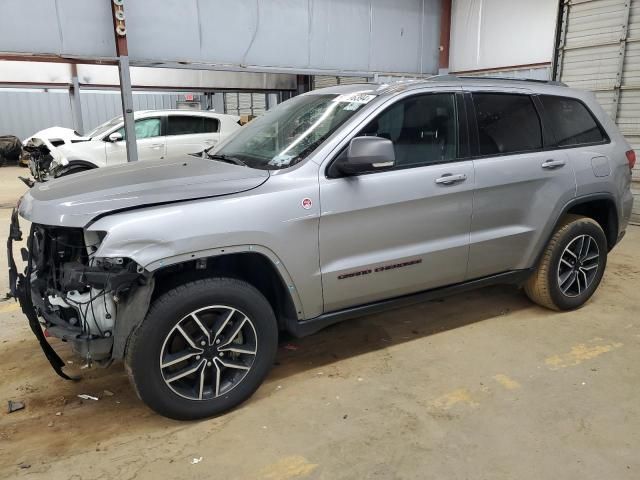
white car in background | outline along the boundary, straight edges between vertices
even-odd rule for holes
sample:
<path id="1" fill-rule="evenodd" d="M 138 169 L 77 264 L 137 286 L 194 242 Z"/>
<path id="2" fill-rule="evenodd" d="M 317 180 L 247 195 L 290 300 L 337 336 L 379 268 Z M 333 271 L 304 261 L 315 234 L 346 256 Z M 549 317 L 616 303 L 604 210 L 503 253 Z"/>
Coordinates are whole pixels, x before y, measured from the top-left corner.
<path id="1" fill-rule="evenodd" d="M 149 110 L 134 112 L 138 156 L 139 160 L 155 160 L 183 154 L 196 153 L 216 145 L 241 127 L 239 123 L 240 117 L 207 111 L 179 110 Z M 97 127 L 83 136 L 70 129 L 55 127 L 41 131 L 24 141 L 24 145 L 33 144 L 43 144 L 49 149 L 49 154 L 31 155 L 30 168 L 35 179 L 40 181 L 89 169 L 119 164 L 127 162 L 125 135 L 123 117 L 119 116 Z"/>

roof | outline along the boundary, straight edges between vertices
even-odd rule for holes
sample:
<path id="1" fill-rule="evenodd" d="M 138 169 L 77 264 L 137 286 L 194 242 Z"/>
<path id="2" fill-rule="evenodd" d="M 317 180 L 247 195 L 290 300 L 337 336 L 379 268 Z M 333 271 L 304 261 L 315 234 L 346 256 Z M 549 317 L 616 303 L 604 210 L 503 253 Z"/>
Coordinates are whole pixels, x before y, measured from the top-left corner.
<path id="1" fill-rule="evenodd" d="M 378 95 L 389 95 L 404 90 L 428 86 L 432 87 L 475 86 L 520 87 L 536 90 L 567 88 L 566 84 L 560 82 L 528 79 L 493 77 L 470 77 L 450 75 L 437 75 L 423 79 L 401 80 L 385 83 L 362 83 L 329 87 L 309 92 L 309 94 L 337 94 L 366 93 Z"/>

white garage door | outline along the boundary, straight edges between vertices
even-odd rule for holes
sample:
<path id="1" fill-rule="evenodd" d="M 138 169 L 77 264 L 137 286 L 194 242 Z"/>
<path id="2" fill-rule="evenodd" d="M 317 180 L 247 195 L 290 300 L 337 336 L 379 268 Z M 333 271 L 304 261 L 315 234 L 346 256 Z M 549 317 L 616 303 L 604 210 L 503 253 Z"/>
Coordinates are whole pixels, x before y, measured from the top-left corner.
<path id="1" fill-rule="evenodd" d="M 610 114 L 640 157 L 640 0 L 573 0 L 564 3 L 556 62 L 555 78 L 573 87 L 594 91 L 604 109 Z M 640 221 L 640 164 L 637 163 L 633 173 L 635 201 L 634 217 L 635 221 Z"/>

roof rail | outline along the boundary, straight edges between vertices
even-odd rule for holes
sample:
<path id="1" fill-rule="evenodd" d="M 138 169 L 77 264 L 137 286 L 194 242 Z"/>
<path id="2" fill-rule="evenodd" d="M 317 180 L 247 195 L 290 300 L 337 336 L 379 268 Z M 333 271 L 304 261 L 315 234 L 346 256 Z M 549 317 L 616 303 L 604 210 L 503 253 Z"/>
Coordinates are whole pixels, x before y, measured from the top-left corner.
<path id="1" fill-rule="evenodd" d="M 444 75 L 435 75 L 428 78 L 430 80 L 495 80 L 504 81 L 527 82 L 541 83 L 543 84 L 568 87 L 568 85 L 562 82 L 551 80 L 547 80 L 523 78 L 493 76 L 478 76 L 462 75 L 462 76 L 450 74 Z"/>

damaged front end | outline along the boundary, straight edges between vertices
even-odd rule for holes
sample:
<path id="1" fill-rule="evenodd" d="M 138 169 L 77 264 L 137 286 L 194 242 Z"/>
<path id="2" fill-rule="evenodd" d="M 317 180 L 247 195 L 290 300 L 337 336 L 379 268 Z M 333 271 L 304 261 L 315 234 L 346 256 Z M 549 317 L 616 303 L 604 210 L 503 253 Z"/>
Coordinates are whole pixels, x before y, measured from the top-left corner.
<path id="1" fill-rule="evenodd" d="M 35 137 L 28 140 L 23 147 L 23 149 L 25 156 L 28 160 L 29 168 L 35 181 L 40 182 L 47 181 L 50 177 L 50 171 L 52 163 L 54 160 L 54 154 L 44 141 L 39 138 Z M 26 184 L 31 187 L 32 185 Z"/>
<path id="2" fill-rule="evenodd" d="M 58 374 L 70 379 L 62 370 L 64 364 L 46 340 L 45 336 L 53 336 L 70 343 L 74 352 L 89 363 L 108 364 L 116 357 L 122 357 L 123 343 L 131 330 L 116 329 L 116 323 L 121 315 L 125 315 L 140 296 L 137 291 L 143 290 L 142 303 L 149 300 L 150 281 L 142 267 L 127 258 L 97 258 L 96 253 L 103 238 L 103 233 L 86 231 L 81 228 L 61 227 L 32 224 L 26 248 L 21 249 L 22 258 L 26 263 L 24 274 L 18 274 L 13 255 L 13 242 L 21 240 L 22 236 L 19 225 L 17 212 L 13 211 L 8 250 L 11 295 L 17 298 L 47 357 Z M 121 324 L 132 326 L 130 320 Z M 114 350 L 114 342 L 118 344 Z"/>

